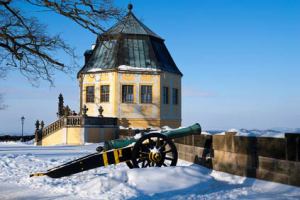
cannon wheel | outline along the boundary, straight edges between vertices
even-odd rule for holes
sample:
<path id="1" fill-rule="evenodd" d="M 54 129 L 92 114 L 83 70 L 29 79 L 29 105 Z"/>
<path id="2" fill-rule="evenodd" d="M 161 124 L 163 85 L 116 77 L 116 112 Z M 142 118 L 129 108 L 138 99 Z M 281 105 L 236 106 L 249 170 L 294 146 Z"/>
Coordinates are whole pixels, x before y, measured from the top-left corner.
<path id="1" fill-rule="evenodd" d="M 126 161 L 126 165 L 131 169 L 134 168 L 133 163 L 132 165 L 132 161 Z"/>
<path id="2" fill-rule="evenodd" d="M 166 166 L 164 167 L 171 166 L 176 166 L 178 158 L 178 155 L 176 147 L 172 140 L 165 136 L 159 133 L 151 133 L 141 137 L 135 144 L 132 151 L 132 159 L 130 164 L 132 164 L 133 168 L 157 167 Z"/>

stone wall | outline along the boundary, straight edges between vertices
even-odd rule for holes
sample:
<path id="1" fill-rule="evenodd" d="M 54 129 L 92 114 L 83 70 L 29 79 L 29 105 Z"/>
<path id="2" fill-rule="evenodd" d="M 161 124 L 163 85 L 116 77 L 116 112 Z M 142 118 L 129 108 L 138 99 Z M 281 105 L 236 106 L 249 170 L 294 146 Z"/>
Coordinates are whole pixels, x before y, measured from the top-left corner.
<path id="1" fill-rule="evenodd" d="M 226 172 L 237 175 L 251 177 L 271 181 L 298 186 L 300 186 L 300 134 L 285 134 L 285 138 L 252 137 L 239 136 L 235 136 L 236 133 L 229 132 L 224 135 L 197 135 L 180 138 L 175 140 L 179 155 L 179 158 L 185 160 L 192 162 L 220 171 Z"/>

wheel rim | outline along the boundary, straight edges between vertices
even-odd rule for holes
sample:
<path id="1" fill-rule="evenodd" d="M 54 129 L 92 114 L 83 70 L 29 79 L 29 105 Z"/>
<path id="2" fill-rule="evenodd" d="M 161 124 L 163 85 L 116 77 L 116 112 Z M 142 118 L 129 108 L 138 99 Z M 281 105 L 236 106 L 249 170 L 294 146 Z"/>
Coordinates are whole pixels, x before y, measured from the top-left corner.
<path id="1" fill-rule="evenodd" d="M 133 148 L 132 153 L 132 163 L 134 168 L 157 167 L 158 167 L 165 166 L 163 167 L 172 166 L 176 166 L 178 158 L 177 150 L 175 144 L 168 138 L 164 135 L 157 133 L 151 133 L 144 136 L 137 141 Z"/>

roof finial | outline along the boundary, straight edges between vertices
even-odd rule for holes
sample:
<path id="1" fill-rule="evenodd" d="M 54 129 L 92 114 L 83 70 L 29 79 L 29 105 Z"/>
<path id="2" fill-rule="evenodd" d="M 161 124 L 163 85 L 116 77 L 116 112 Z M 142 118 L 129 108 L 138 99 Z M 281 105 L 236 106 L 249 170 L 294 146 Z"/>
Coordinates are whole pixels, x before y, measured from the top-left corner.
<path id="1" fill-rule="evenodd" d="M 130 2 L 128 5 L 128 9 L 130 13 L 133 8 L 133 6 Z"/>

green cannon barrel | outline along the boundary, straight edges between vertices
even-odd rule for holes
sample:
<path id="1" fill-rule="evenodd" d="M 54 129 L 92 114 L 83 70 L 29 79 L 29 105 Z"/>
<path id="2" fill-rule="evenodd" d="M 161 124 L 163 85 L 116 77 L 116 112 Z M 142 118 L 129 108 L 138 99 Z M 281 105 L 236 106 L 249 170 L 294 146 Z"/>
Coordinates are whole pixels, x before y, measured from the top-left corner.
<path id="1" fill-rule="evenodd" d="M 107 141 L 104 142 L 104 150 L 107 151 L 113 149 L 119 149 L 127 146 L 137 141 L 139 139 L 131 138 L 128 138 L 124 139 L 118 139 Z"/>
<path id="2" fill-rule="evenodd" d="M 201 133 L 201 127 L 198 123 L 194 123 L 196 124 L 183 128 L 176 129 L 163 132 L 161 133 L 164 135 L 172 139 L 178 138 L 186 136 L 198 134 L 200 135 Z"/>
<path id="3" fill-rule="evenodd" d="M 195 124 L 187 127 L 170 130 L 161 132 L 161 134 L 162 134 L 172 139 L 178 138 L 191 135 L 200 134 L 201 134 L 201 126 L 197 123 Z M 104 144 L 104 150 L 118 149 L 121 148 L 125 147 L 137 141 L 140 138 L 130 137 L 132 138 L 120 139 L 119 139 L 107 141 Z"/>

